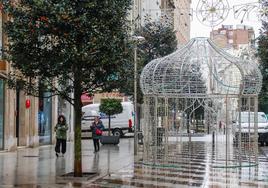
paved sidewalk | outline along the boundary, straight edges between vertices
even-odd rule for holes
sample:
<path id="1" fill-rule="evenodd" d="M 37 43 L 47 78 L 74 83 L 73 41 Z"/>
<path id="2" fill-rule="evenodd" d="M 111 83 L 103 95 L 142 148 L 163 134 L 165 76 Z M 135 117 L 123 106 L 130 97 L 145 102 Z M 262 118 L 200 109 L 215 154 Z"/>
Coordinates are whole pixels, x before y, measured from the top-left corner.
<path id="1" fill-rule="evenodd" d="M 12 152 L 0 153 L 0 188 L 5 187 L 23 187 L 27 188 L 44 187 L 80 187 L 84 186 L 84 183 L 70 183 L 72 182 L 63 183 L 62 179 L 57 178 L 57 176 L 73 171 L 73 143 L 67 143 L 67 151 L 64 157 L 55 158 L 54 146 L 42 146 L 38 148 L 31 148 L 21 149 L 16 152 Z M 83 170 L 85 172 L 100 172 L 100 177 L 110 173 L 114 173 L 123 168 L 131 163 L 133 164 L 133 138 L 125 138 L 120 140 L 120 144 L 117 146 L 111 146 L 105 145 L 100 147 L 100 152 L 96 154 L 93 151 L 93 140 L 82 140 Z"/>
<path id="2" fill-rule="evenodd" d="M 172 164 L 161 165 L 155 166 L 137 159 L 134 162 L 133 151 L 133 138 L 127 138 L 121 139 L 119 146 L 101 146 L 100 152 L 96 154 L 93 151 L 93 144 L 92 140 L 82 140 L 83 158 L 83 172 L 99 172 L 98 176 L 88 180 L 64 180 L 59 176 L 73 171 L 73 143 L 68 143 L 65 157 L 56 158 L 54 150 L 54 146 L 42 146 L 38 148 L 31 148 L 21 149 L 15 152 L 6 152 L 0 153 L 0 188 L 19 187 L 28 188 L 87 187 L 94 188 L 105 187 L 109 188 L 114 187 L 133 187 L 156 187 L 167 188 L 171 187 L 186 188 L 200 187 L 207 188 L 234 188 L 239 187 L 243 188 L 248 187 L 264 188 L 268 187 L 268 147 L 261 147 L 257 166 L 248 166 L 247 160 L 243 168 L 232 167 L 233 161 L 230 159 L 228 168 L 224 168 L 225 162 L 221 159 L 224 149 L 224 144 L 217 148 L 217 154 L 214 153 L 212 145 L 201 136 L 200 141 L 195 141 L 189 146 L 189 142 L 184 142 L 177 148 L 178 154 Z"/>

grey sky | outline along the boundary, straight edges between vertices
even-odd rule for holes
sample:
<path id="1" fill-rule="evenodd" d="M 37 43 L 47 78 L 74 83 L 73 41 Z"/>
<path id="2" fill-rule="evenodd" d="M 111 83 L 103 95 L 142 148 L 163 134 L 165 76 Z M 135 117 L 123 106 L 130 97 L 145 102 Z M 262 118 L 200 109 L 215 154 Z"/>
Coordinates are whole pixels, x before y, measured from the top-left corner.
<path id="1" fill-rule="evenodd" d="M 198 37 L 209 37 L 209 34 L 211 30 L 211 27 L 207 26 L 204 25 L 199 22 L 196 15 L 196 8 L 199 0 L 192 0 L 192 5 L 193 15 L 191 23 L 191 38 Z M 234 16 L 233 6 L 235 5 L 248 3 L 252 2 L 256 2 L 259 0 L 228 0 L 230 9 L 229 12 L 227 19 L 223 22 L 215 27 L 215 29 L 219 28 L 222 24 L 227 25 L 238 25 L 242 23 L 240 23 L 242 15 L 239 19 L 235 19 Z M 252 26 L 253 27 L 255 31 L 255 35 L 258 36 L 259 34 L 259 30 L 261 27 L 261 21 L 258 19 L 257 14 L 257 9 L 256 9 L 251 13 L 245 17 L 243 24 L 244 25 Z M 216 2 L 220 0 L 218 0 L 206 0 Z"/>

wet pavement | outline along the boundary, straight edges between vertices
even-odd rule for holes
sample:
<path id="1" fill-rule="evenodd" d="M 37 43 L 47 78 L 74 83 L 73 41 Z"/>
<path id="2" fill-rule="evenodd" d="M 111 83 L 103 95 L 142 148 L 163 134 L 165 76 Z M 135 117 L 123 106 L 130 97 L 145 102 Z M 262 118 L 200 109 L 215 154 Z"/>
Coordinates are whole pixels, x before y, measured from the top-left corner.
<path id="1" fill-rule="evenodd" d="M 78 187 L 85 186 L 88 182 L 83 180 L 81 184 L 77 181 L 63 180 L 60 176 L 73 171 L 73 143 L 67 143 L 67 151 L 64 157 L 56 158 L 54 150 L 54 146 L 42 146 L 38 148 L 28 148 L 20 149 L 16 152 L 0 152 L 0 188 L 5 187 L 34 187 Z M 92 140 L 82 140 L 82 152 L 83 172 L 98 172 L 100 177 L 108 174 L 109 173 L 114 173 L 123 168 L 131 163 L 133 164 L 133 138 L 126 139 L 121 139 L 118 146 L 111 146 L 105 145 L 100 147 L 100 152 L 96 154 L 94 152 Z"/>
<path id="2" fill-rule="evenodd" d="M 73 144 L 68 142 L 67 151 L 64 157 L 56 158 L 53 146 L 44 146 L 37 148 L 31 148 L 21 149 L 16 152 L 0 153 L 0 187 L 25 187 L 29 188 L 50 187 L 149 187 L 179 187 L 200 187 L 217 188 L 226 187 L 230 188 L 241 187 L 268 187 L 268 147 L 263 147 L 259 150 L 258 163 L 250 165 L 247 157 L 242 157 L 242 167 L 238 167 L 233 159 L 229 158 L 227 169 L 220 149 L 224 152 L 224 147 L 215 148 L 219 151 L 215 153 L 211 143 L 204 141 L 194 141 L 190 144 L 184 141 L 171 164 L 168 160 L 165 164 L 156 164 L 144 161 L 140 154 L 134 161 L 133 152 L 133 138 L 120 139 L 120 144 L 117 146 L 110 146 L 106 145 L 102 146 L 100 152 L 96 154 L 93 151 L 93 147 L 92 140 L 83 140 L 83 172 L 98 172 L 98 176 L 88 180 L 64 180 L 59 176 L 73 171 Z"/>

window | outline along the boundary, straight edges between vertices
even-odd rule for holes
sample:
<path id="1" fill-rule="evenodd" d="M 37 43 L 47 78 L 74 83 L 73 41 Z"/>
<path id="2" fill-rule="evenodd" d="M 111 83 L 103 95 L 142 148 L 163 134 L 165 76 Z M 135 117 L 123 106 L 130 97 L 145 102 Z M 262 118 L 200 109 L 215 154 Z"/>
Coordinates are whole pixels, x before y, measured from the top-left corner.
<path id="1" fill-rule="evenodd" d="M 38 115 L 39 133 L 39 142 L 41 145 L 46 144 L 51 144 L 52 126 L 52 98 L 50 97 L 48 97 L 52 94 L 48 92 L 44 92 L 43 94 L 42 92 L 42 97 L 39 98 L 39 110 Z"/>

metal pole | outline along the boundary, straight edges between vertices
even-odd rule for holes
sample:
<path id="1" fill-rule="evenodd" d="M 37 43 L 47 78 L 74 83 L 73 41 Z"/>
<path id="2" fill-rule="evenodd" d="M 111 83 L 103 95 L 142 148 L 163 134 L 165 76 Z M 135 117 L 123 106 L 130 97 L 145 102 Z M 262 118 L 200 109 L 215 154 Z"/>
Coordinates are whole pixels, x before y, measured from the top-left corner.
<path id="1" fill-rule="evenodd" d="M 158 97 L 154 96 L 154 125 L 156 126 L 152 126 L 152 131 L 153 135 L 152 133 L 153 146 L 152 150 L 153 156 L 153 161 L 154 165 L 156 163 L 157 155 L 157 150 L 158 136 L 157 132 L 158 128 Z"/>
<path id="2" fill-rule="evenodd" d="M 225 155 L 226 168 L 228 165 L 228 140 L 229 142 L 228 137 L 229 131 L 228 116 L 228 92 L 226 95 L 225 103 L 226 101 L 226 106 L 224 107 L 226 107 L 225 111 L 226 109 L 225 114 L 226 112 L 225 116 L 226 115 L 225 119 L 226 117 L 225 128 L 226 133 L 225 137 L 226 141 L 225 139 L 226 144 L 225 142 L 226 145 L 225 152 L 226 157 Z"/>
<path id="3" fill-rule="evenodd" d="M 254 99 L 254 151 L 255 159 L 255 163 L 258 164 L 258 96 L 255 96 Z"/>
<path id="4" fill-rule="evenodd" d="M 242 163 L 242 157 L 241 159 L 242 155 L 241 157 L 242 153 L 241 144 L 242 137 L 241 133 L 242 129 L 241 124 L 242 117 L 241 117 L 242 101 L 241 94 L 239 95 L 238 108 L 238 132 L 239 130 L 238 135 L 238 140 L 237 138 L 239 153 L 239 163 L 240 167 Z"/>
<path id="5" fill-rule="evenodd" d="M 144 37 L 140 36 L 133 36 L 132 39 L 134 42 L 134 129 L 134 155 L 137 155 L 137 139 L 138 141 L 137 135 L 138 127 L 137 106 L 137 48 L 138 42 L 144 40 Z"/>
<path id="6" fill-rule="evenodd" d="M 248 97 L 248 150 L 250 151 L 251 146 L 251 137 L 252 133 L 251 128 L 251 118 L 252 120 L 251 113 L 251 99 L 252 98 Z M 251 152 L 250 152 L 249 153 L 249 162 L 250 164 L 251 156 Z M 253 133 L 254 135 L 254 130 Z"/>
<path id="7" fill-rule="evenodd" d="M 169 159 L 165 158 L 168 156 L 168 130 L 169 132 L 168 128 L 169 130 L 168 119 L 168 99 L 169 98 L 165 97 L 165 123 L 163 129 L 164 127 L 165 132 L 162 134 L 164 134 L 163 138 L 164 137 L 163 139 L 165 139 L 165 142 L 163 142 L 164 146 L 164 153 L 165 161 Z"/>
<path id="8" fill-rule="evenodd" d="M 135 126 L 134 133 L 134 155 L 137 155 L 137 45 L 135 42 L 134 51 L 134 128 Z"/>
<path id="9" fill-rule="evenodd" d="M 253 144 L 254 148 L 255 162 L 255 164 L 258 165 L 258 157 L 259 153 L 258 146 L 258 96 L 255 96 L 254 99 L 254 143 L 253 141 L 254 145 Z M 255 177 L 258 177 L 258 168 L 259 170 L 258 166 L 256 166 L 255 169 Z"/>

